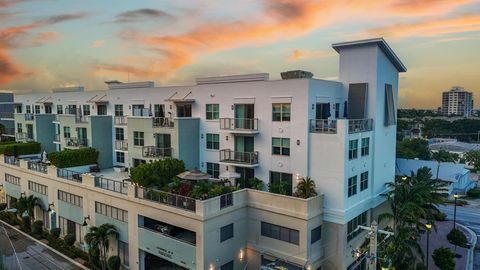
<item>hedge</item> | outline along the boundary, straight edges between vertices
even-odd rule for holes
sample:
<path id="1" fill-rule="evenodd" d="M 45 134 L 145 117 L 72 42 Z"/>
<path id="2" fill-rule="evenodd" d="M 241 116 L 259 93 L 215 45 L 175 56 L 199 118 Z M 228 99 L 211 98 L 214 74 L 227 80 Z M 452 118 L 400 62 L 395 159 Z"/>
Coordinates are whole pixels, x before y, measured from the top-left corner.
<path id="1" fill-rule="evenodd" d="M 37 154 L 41 152 L 41 144 L 37 142 L 28 142 L 26 143 L 16 143 L 0 145 L 0 154 L 4 154 L 8 156 L 21 155 Z"/>
<path id="2" fill-rule="evenodd" d="M 153 186 L 162 187 L 166 185 L 171 182 L 173 178 L 178 174 L 185 171 L 185 166 L 183 161 L 176 159 L 169 158 L 150 163 L 142 164 L 136 167 L 130 169 L 130 173 L 132 181 L 144 187 L 149 187 Z"/>
<path id="3" fill-rule="evenodd" d="M 59 168 L 64 168 L 80 166 L 88 165 L 97 163 L 99 153 L 96 149 L 92 148 L 83 148 L 79 149 L 72 150 L 68 149 L 58 152 L 53 152 L 47 155 L 50 162 L 54 165 Z"/>

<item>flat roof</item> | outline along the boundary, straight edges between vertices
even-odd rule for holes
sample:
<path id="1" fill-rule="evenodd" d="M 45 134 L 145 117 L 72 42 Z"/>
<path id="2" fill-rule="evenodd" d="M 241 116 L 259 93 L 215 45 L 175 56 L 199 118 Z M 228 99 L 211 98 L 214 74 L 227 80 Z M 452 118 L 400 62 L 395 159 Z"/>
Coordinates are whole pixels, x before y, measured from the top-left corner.
<path id="1" fill-rule="evenodd" d="M 352 41 L 346 42 L 336 43 L 332 44 L 332 48 L 339 52 L 340 52 L 340 49 L 345 48 L 357 47 L 369 45 L 373 45 L 374 44 L 379 46 L 382 51 L 392 63 L 396 68 L 400 72 L 406 72 L 407 70 L 403 63 L 402 63 L 398 57 L 387 43 L 383 38 L 375 38 L 369 39 Z"/>

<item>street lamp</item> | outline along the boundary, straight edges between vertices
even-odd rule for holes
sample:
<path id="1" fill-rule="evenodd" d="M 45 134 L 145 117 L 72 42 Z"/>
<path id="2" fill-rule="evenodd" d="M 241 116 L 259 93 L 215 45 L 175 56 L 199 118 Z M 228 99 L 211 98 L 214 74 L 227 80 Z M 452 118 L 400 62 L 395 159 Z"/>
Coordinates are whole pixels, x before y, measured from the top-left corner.
<path id="1" fill-rule="evenodd" d="M 426 223 L 425 225 L 427 232 L 427 238 L 426 255 L 427 255 L 426 262 L 426 269 L 429 269 L 429 256 L 430 258 L 429 249 L 429 242 L 430 232 L 432 225 L 433 224 Z"/>
<path id="2" fill-rule="evenodd" d="M 459 197 L 459 196 L 456 192 L 454 195 L 454 214 L 453 225 L 453 229 L 456 229 L 456 214 L 457 200 Z"/>
<path id="3" fill-rule="evenodd" d="M 87 217 L 84 217 L 84 223 L 81 225 L 85 227 L 86 226 L 88 226 L 88 223 L 86 221 L 87 219 L 90 220 L 90 216 L 88 214 Z"/>

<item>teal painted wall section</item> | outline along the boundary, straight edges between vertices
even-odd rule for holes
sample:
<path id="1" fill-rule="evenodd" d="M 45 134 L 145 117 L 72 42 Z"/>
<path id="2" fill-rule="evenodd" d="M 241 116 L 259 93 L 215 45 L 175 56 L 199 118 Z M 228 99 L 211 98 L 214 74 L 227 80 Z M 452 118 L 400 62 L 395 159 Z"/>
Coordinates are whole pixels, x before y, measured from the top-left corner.
<path id="1" fill-rule="evenodd" d="M 79 224 L 83 224 L 84 220 L 83 212 L 83 208 L 58 200 L 58 206 L 57 210 L 59 215 L 72 221 Z"/>
<path id="2" fill-rule="evenodd" d="M 55 151 L 55 145 L 53 142 L 55 134 L 55 127 L 52 121 L 55 119 L 55 116 L 51 114 L 39 114 L 35 116 L 35 125 L 36 131 L 35 131 L 37 142 L 41 143 L 42 151 L 46 151 L 48 153 Z"/>
<path id="3" fill-rule="evenodd" d="M 99 226 L 103 224 L 107 223 L 111 224 L 115 226 L 119 234 L 119 235 L 118 239 L 124 242 L 128 242 L 128 223 L 113 219 L 100 214 L 96 214 L 95 218 L 96 220 L 96 226 Z M 83 219 L 82 222 L 83 224 Z"/>
<path id="4" fill-rule="evenodd" d="M 21 194 L 21 187 L 7 182 L 5 182 L 5 188 L 6 194 L 12 197 L 19 198 L 20 198 Z"/>
<path id="5" fill-rule="evenodd" d="M 196 269 L 196 247 L 192 245 L 179 241 L 169 237 L 165 236 L 158 232 L 154 232 L 143 228 L 139 228 L 138 235 L 138 244 L 139 248 L 143 250 L 170 261 L 189 269 Z"/>
<path id="6" fill-rule="evenodd" d="M 185 162 L 186 169 L 200 168 L 199 159 L 199 145 L 200 139 L 199 130 L 200 120 L 195 118 L 179 118 L 177 124 L 178 122 L 178 144 L 179 158 Z"/>
<path id="7" fill-rule="evenodd" d="M 113 134 L 112 127 L 112 116 L 91 116 L 91 128 L 92 138 L 90 138 L 92 147 L 98 150 L 100 152 L 98 161 L 100 168 L 109 168 L 113 166 L 113 151 L 112 138 Z"/>
<path id="8" fill-rule="evenodd" d="M 47 196 L 43 194 L 39 193 L 29 190 L 29 195 L 33 195 L 35 197 L 39 198 L 41 201 L 41 206 L 43 210 L 48 210 L 48 206 L 49 202 L 48 200 L 48 196 Z"/>

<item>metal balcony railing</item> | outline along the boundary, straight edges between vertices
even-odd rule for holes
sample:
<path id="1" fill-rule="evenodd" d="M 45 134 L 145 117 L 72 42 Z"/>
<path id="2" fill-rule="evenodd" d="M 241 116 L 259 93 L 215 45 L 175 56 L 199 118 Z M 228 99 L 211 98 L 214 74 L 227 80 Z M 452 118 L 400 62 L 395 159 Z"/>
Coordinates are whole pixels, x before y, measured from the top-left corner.
<path id="1" fill-rule="evenodd" d="M 153 117 L 152 119 L 152 123 L 153 127 L 174 128 L 174 122 L 172 118 L 160 117 Z"/>
<path id="2" fill-rule="evenodd" d="M 60 142 L 60 134 L 55 134 L 54 137 L 54 142 Z"/>
<path id="3" fill-rule="evenodd" d="M 16 166 L 19 166 L 20 162 L 19 163 L 19 159 L 14 156 L 4 156 L 4 161 L 7 165 L 8 164 Z"/>
<path id="4" fill-rule="evenodd" d="M 220 129 L 222 130 L 253 131 L 258 131 L 258 119 L 256 118 L 220 118 Z"/>
<path id="5" fill-rule="evenodd" d="M 90 116 L 86 115 L 77 114 L 75 118 L 75 122 L 78 123 L 88 123 L 89 119 L 89 117 Z"/>
<path id="6" fill-rule="evenodd" d="M 128 188 L 126 184 L 122 181 L 118 181 L 106 178 L 100 177 L 95 177 L 95 187 L 115 192 L 122 194 L 127 194 L 128 192 Z"/>
<path id="7" fill-rule="evenodd" d="M 34 141 L 33 134 L 24 132 L 18 132 L 20 133 L 16 133 L 16 140 L 19 141 L 25 141 L 29 142 L 30 141 Z"/>
<path id="8" fill-rule="evenodd" d="M 144 146 L 142 149 L 142 153 L 143 157 L 150 158 L 160 158 L 171 157 L 173 152 L 172 148 L 160 148 L 153 146 Z"/>
<path id="9" fill-rule="evenodd" d="M 134 109 L 133 112 L 133 116 L 144 116 L 142 117 L 147 116 L 151 116 L 151 112 L 149 108 L 145 108 L 141 109 Z"/>
<path id="10" fill-rule="evenodd" d="M 34 119 L 34 114 L 29 113 L 25 113 L 24 117 L 25 115 L 25 120 L 29 121 L 33 121 Z"/>
<path id="11" fill-rule="evenodd" d="M 69 138 L 65 138 L 65 143 L 67 147 L 87 147 L 88 145 L 88 140 L 86 139 L 81 139 L 73 137 Z"/>
<path id="12" fill-rule="evenodd" d="M 14 119 L 14 115 L 13 112 L 0 112 L 0 118 L 5 119 Z"/>
<path id="13" fill-rule="evenodd" d="M 328 133 L 333 134 L 337 133 L 337 120 L 319 119 L 313 119 L 311 120 L 310 121 L 310 132 L 317 133 Z"/>
<path id="14" fill-rule="evenodd" d="M 222 149 L 224 150 L 220 150 L 220 162 L 236 163 L 247 164 L 251 165 L 258 164 L 258 152 L 237 152 L 232 150 L 226 149 Z"/>
<path id="15" fill-rule="evenodd" d="M 75 172 L 70 170 L 59 168 L 57 168 L 57 177 L 72 181 L 79 183 L 82 183 L 82 173 Z"/>
<path id="16" fill-rule="evenodd" d="M 128 141 L 124 140 L 116 140 L 115 143 L 115 149 L 118 150 L 122 150 L 124 151 L 128 150 Z"/>
<path id="17" fill-rule="evenodd" d="M 371 131 L 373 128 L 373 119 L 349 119 L 348 122 L 349 129 L 349 133 L 354 133 Z"/>
<path id="18" fill-rule="evenodd" d="M 192 198 L 170 193 L 157 190 L 144 188 L 137 186 L 136 189 L 136 195 L 138 199 L 140 193 L 144 196 L 140 197 L 145 200 L 156 202 L 162 204 L 171 206 L 194 212 L 196 211 L 196 200 Z"/>
<path id="19" fill-rule="evenodd" d="M 57 114 L 55 114 L 54 119 L 55 122 L 59 122 L 59 115 Z"/>
<path id="20" fill-rule="evenodd" d="M 48 166 L 45 164 L 38 162 L 29 161 L 28 164 L 28 169 L 33 171 L 40 172 L 46 174 L 48 173 Z"/>
<path id="21" fill-rule="evenodd" d="M 114 119 L 114 124 L 117 125 L 127 125 L 128 121 L 127 123 L 127 116 L 115 116 Z"/>

